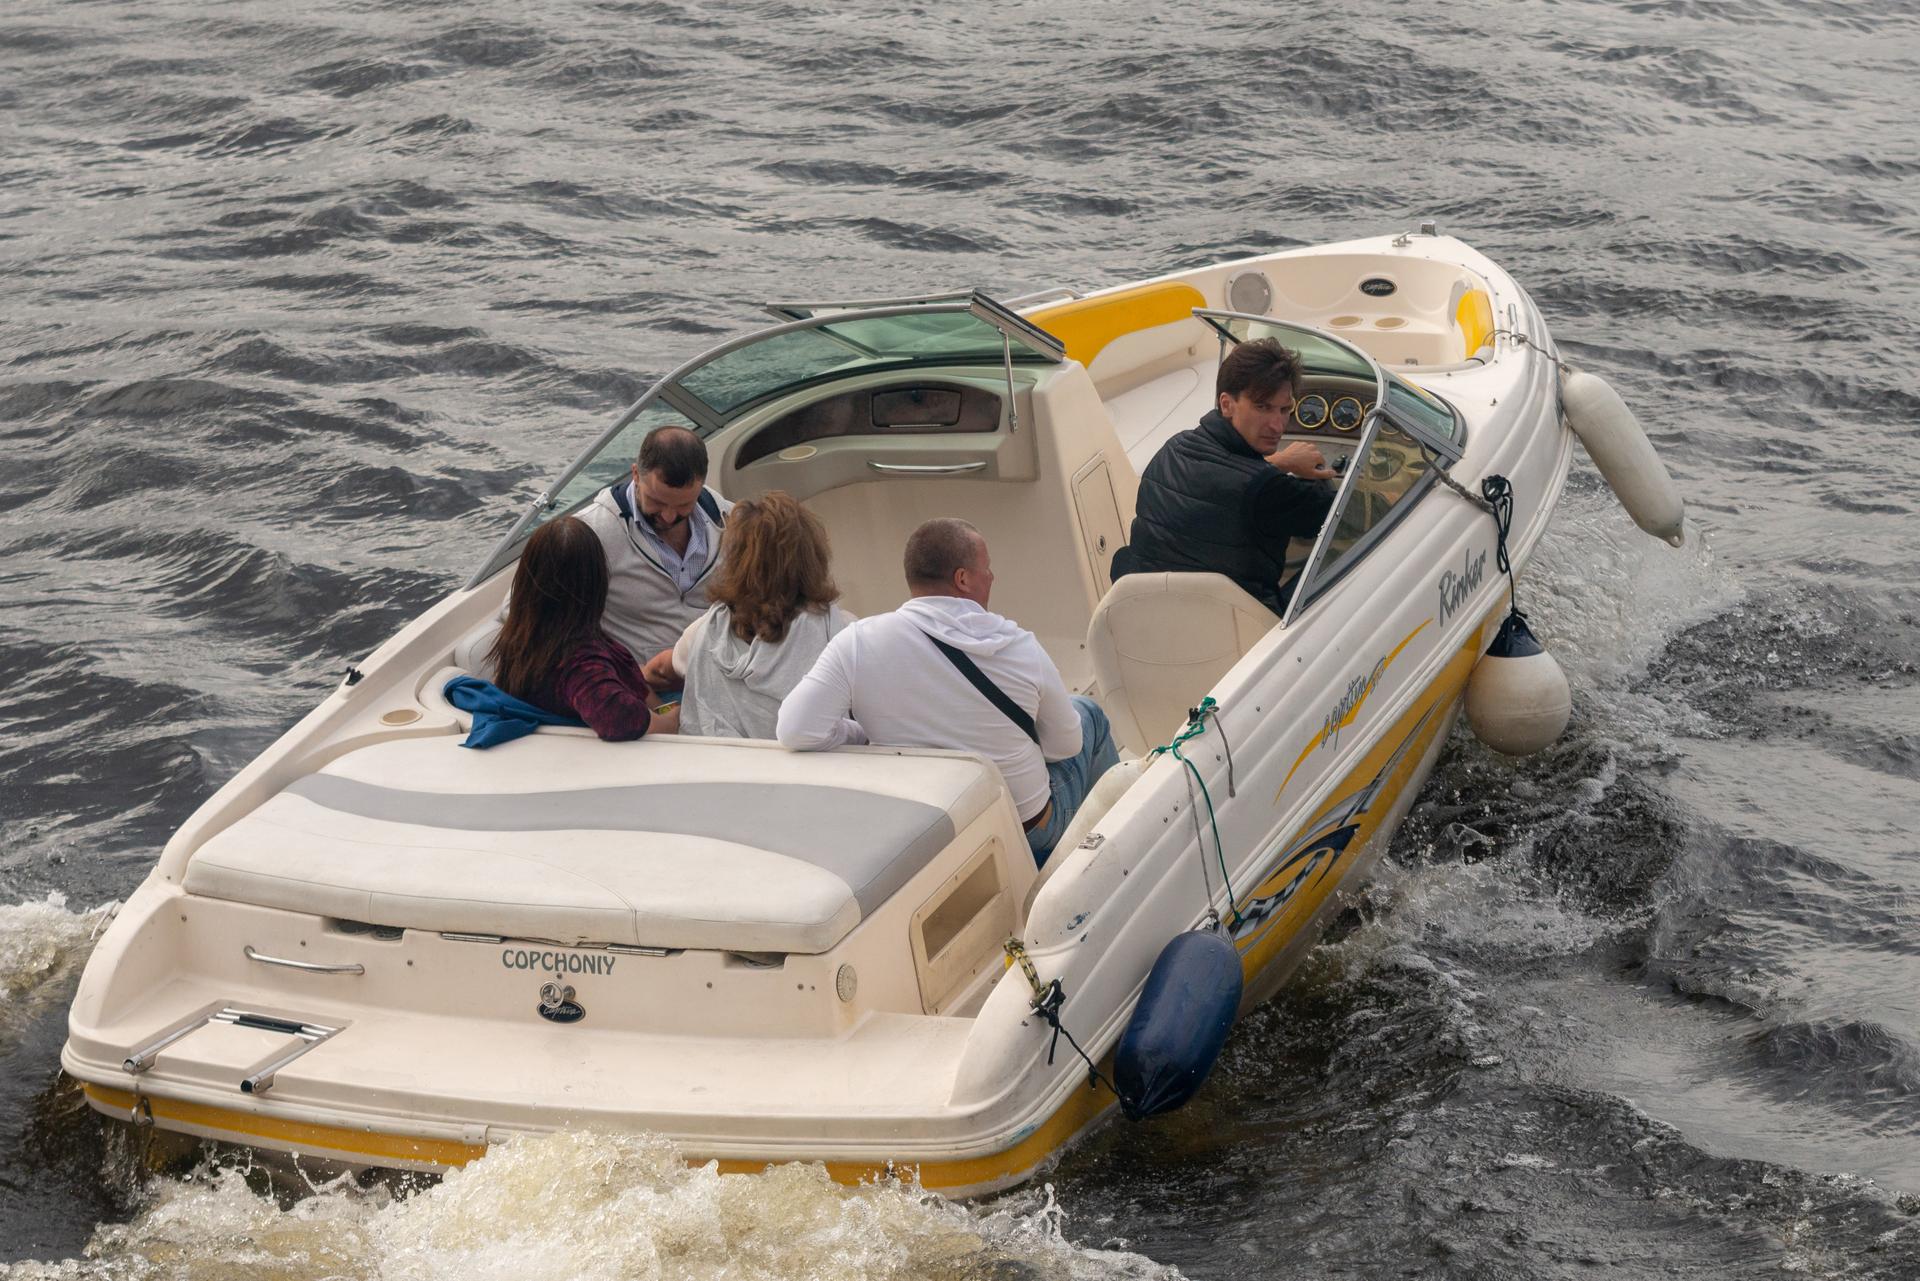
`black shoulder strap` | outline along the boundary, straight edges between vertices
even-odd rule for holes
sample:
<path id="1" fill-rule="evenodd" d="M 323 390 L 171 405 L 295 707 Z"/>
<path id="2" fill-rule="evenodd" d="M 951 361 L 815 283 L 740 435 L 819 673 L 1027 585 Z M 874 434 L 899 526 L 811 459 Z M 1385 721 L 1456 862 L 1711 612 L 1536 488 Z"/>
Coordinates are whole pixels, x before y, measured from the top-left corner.
<path id="1" fill-rule="evenodd" d="M 724 527 L 724 517 L 720 510 L 716 496 L 708 489 L 703 486 L 697 502 L 699 506 L 707 515 L 716 527 Z"/>
<path id="2" fill-rule="evenodd" d="M 984 696 L 1038 746 L 1039 738 L 1035 721 L 1002 690 L 988 678 L 964 652 L 925 632 L 928 638 L 977 691 Z"/>

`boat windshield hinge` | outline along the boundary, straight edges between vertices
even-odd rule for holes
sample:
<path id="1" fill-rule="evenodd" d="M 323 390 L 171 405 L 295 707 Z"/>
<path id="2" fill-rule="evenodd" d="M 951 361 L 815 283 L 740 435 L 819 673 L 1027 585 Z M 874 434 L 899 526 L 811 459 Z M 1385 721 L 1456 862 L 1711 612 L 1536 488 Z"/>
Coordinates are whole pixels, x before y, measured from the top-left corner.
<path id="1" fill-rule="evenodd" d="M 1011 338 L 1004 330 L 1002 334 L 1003 346 L 1003 367 L 1008 390 L 1008 411 L 1009 433 L 1014 435 L 1019 429 L 1016 392 L 1013 376 L 1011 356 Z"/>

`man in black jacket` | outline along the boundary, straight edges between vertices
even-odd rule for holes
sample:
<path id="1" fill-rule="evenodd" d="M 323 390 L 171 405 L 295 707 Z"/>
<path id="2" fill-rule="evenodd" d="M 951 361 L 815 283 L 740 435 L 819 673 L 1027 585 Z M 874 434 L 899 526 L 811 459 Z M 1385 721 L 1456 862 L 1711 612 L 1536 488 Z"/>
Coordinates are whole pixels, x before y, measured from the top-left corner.
<path id="1" fill-rule="evenodd" d="M 1279 614 L 1286 597 L 1279 586 L 1290 538 L 1315 538 L 1334 498 L 1333 473 L 1319 449 L 1306 441 L 1279 447 L 1291 415 L 1301 373 L 1299 357 L 1272 337 L 1240 343 L 1222 361 L 1216 382 L 1217 406 L 1194 428 L 1169 438 L 1142 473 L 1129 545 L 1114 561 L 1116 578 L 1126 572 L 1216 572 L 1224 575 Z"/>

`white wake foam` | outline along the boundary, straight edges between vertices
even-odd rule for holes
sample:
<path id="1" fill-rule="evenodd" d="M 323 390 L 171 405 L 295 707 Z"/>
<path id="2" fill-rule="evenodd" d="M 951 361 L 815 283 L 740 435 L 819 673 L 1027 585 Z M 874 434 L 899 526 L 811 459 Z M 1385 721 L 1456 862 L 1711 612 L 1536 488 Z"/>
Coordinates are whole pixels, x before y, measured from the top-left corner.
<path id="1" fill-rule="evenodd" d="M 53 892 L 44 900 L 0 906 L 0 1000 L 8 1008 L 17 1008 L 69 970 L 70 964 L 83 957 L 106 908 L 85 912 L 70 911 L 64 894 Z"/>
<path id="2" fill-rule="evenodd" d="M 404 1197 L 338 1180 L 285 1206 L 250 1189 L 242 1172 L 227 1168 L 153 1184 L 151 1203 L 128 1224 L 101 1227 L 81 1260 L 0 1266 L 3 1281 L 271 1278 L 366 1278 L 387 1281 L 829 1281 L 1037 1277 L 1083 1279 L 1178 1278 L 1178 1273 L 1135 1254 L 1075 1247 L 1064 1235 L 1065 1218 L 1048 1188 L 980 1207 L 958 1205 L 894 1182 L 846 1189 L 833 1183 L 819 1166 L 789 1164 L 759 1175 L 721 1175 L 712 1166 L 688 1167 L 672 1143 L 645 1137 L 567 1133 L 515 1139 L 433 1186 Z"/>

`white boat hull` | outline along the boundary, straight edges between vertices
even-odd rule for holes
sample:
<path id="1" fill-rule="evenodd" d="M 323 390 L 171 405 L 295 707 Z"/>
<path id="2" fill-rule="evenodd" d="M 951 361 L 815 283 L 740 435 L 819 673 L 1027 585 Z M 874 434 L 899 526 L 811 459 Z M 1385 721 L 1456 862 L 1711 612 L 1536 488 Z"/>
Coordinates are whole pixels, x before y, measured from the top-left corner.
<path id="1" fill-rule="evenodd" d="M 188 1134 L 359 1164 L 428 1169 L 460 1165 L 513 1134 L 571 1128 L 654 1131 L 727 1170 L 808 1159 L 851 1181 L 910 1170 L 927 1187 L 962 1196 L 1016 1184 L 1101 1118 L 1115 1101 L 1033 1014 L 1027 979 L 998 960 L 998 940 L 1016 931 L 1042 980 L 1063 985 L 1063 1023 L 1097 1056 L 1112 1052 L 1157 953 L 1172 936 L 1219 916 L 1244 959 L 1247 1006 L 1277 991 L 1379 858 L 1442 748 L 1474 664 L 1507 608 L 1506 583 L 1494 567 L 1495 523 L 1479 507 L 1436 487 L 1409 510 L 1377 549 L 1285 625 L 1272 627 L 1209 689 L 1218 713 L 1182 750 L 1204 780 L 1214 813 L 1199 812 L 1181 761 L 1159 755 L 1037 886 L 1009 801 L 953 809 L 953 841 L 839 940 L 762 967 L 725 948 L 550 940 L 408 923 L 385 938 L 344 930 L 335 915 L 193 892 L 214 858 L 298 780 L 350 769 L 374 750 L 425 761 L 461 731 L 433 684 L 461 643 L 500 608 L 501 574 L 448 597 L 364 662 L 364 679 L 337 691 L 189 819 L 99 944 L 75 1001 L 63 1064 L 100 1112 Z M 1119 476 L 1109 523 L 1131 516 L 1131 478 L 1167 434 L 1197 418 L 1216 351 L 1203 330 L 1187 343 L 1177 315 L 1141 329 L 1101 312 L 1173 284 L 1215 303 L 1235 274 L 1264 269 L 1287 287 L 1290 260 L 1404 266 L 1412 295 L 1426 263 L 1485 283 L 1487 312 L 1526 343 L 1460 325 L 1444 295 L 1427 310 L 1454 324 L 1455 363 L 1398 366 L 1459 409 L 1467 425 L 1455 479 L 1508 476 L 1517 501 L 1509 548 L 1523 567 L 1557 503 L 1571 458 L 1545 326 L 1523 290 L 1459 241 L 1382 239 L 1201 269 L 1075 302 L 1053 322 L 1098 346 L 1024 386 L 1019 405 L 1037 489 L 1065 493 L 1095 465 Z M 1006 611 L 1035 627 L 1077 689 L 1097 685 L 1082 634 L 1103 592 L 1108 535 L 1088 532 L 1084 549 L 1034 575 L 1058 574 Z M 867 549 L 846 522 L 856 497 L 868 511 L 999 501 L 949 480 L 950 489 L 828 491 L 807 500 L 829 520 L 841 581 L 867 581 L 898 548 Z M 983 864 L 996 897 L 967 922 L 961 968 L 930 955 L 929 913 Z M 286 1032 L 216 1017 L 129 1069 L 126 1060 L 184 1021 L 224 1009 L 333 1030 L 249 1093 L 237 1088 L 299 1040 Z M 710 747 L 650 739 L 588 746 L 643 773 Z M 542 1017 L 540 987 L 571 986 L 577 1022 Z M 1408 354 L 1438 350 L 1441 321 L 1402 321 Z M 766 746 L 725 749 L 773 766 L 792 759 Z M 1027 570 L 995 543 L 1003 584 Z M 729 435 L 717 449 L 724 470 L 739 453 Z"/>

